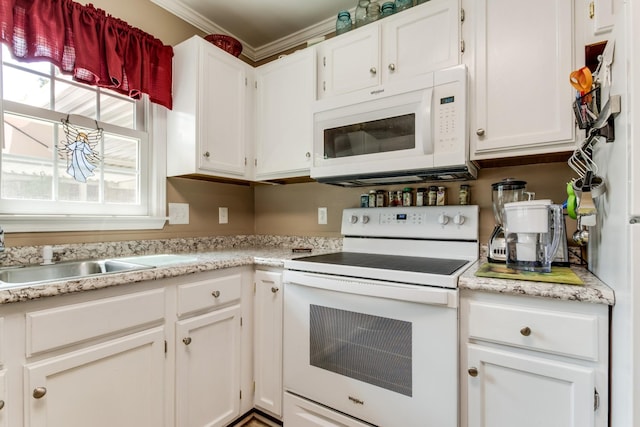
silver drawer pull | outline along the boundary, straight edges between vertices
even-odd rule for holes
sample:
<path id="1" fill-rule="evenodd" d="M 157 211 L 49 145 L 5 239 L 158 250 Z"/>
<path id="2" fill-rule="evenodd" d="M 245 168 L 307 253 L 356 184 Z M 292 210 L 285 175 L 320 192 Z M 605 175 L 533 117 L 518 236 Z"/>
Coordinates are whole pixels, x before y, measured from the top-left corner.
<path id="1" fill-rule="evenodd" d="M 182 340 L 184 344 L 188 346 L 189 345 L 191 344 L 192 340 L 192 338 L 191 337 L 187 337 Z"/>
<path id="2" fill-rule="evenodd" d="M 218 290 L 216 290 L 211 293 L 211 294 L 214 298 L 218 298 L 220 295 L 220 291 Z"/>
<path id="3" fill-rule="evenodd" d="M 272 293 L 274 293 L 274 294 L 278 292 L 279 290 L 279 288 L 274 286 L 271 289 Z"/>
<path id="4" fill-rule="evenodd" d="M 370 69 L 370 73 L 373 75 L 376 75 L 377 73 L 377 69 L 375 67 L 371 67 Z"/>
<path id="5" fill-rule="evenodd" d="M 47 389 L 44 387 L 37 387 L 33 390 L 33 394 L 32 394 L 35 399 L 39 399 L 45 396 L 47 392 Z"/>
<path id="6" fill-rule="evenodd" d="M 529 327 L 525 327 L 520 330 L 521 335 L 526 336 L 530 336 L 531 332 L 531 329 Z"/>

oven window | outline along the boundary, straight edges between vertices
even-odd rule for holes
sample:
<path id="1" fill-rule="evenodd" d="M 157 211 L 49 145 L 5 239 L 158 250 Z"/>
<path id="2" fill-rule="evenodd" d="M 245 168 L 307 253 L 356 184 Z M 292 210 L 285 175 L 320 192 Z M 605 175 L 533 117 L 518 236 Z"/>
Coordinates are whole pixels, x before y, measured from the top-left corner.
<path id="1" fill-rule="evenodd" d="M 329 129 L 324 130 L 324 155 L 325 159 L 337 158 L 402 150 L 415 148 L 415 114 L 404 115 Z"/>
<path id="2" fill-rule="evenodd" d="M 412 396 L 412 324 L 409 322 L 315 305 L 310 305 L 310 365 L 327 370 L 408 396 Z"/>

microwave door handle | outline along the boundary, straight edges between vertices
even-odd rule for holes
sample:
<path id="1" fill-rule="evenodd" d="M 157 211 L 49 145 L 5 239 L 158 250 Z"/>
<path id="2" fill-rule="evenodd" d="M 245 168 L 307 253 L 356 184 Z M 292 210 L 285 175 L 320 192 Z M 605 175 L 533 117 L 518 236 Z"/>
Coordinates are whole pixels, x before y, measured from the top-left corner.
<path id="1" fill-rule="evenodd" d="M 423 113 L 424 115 L 417 124 L 417 125 L 425 127 L 424 132 L 419 133 L 422 139 L 421 144 L 425 154 L 434 154 L 434 131 L 433 133 L 435 119 L 432 114 L 435 110 L 434 101 L 434 88 L 429 88 L 425 90 L 424 110 Z"/>

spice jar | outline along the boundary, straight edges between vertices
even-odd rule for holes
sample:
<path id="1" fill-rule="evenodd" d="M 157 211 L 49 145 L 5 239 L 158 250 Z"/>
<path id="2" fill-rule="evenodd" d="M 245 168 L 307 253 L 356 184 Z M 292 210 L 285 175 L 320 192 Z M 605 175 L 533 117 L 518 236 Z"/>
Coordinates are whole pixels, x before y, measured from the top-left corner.
<path id="1" fill-rule="evenodd" d="M 427 193 L 425 188 L 417 188 L 416 192 L 415 203 L 416 206 L 425 206 L 426 197 L 425 197 Z"/>
<path id="2" fill-rule="evenodd" d="M 403 189 L 402 194 L 402 206 L 412 206 L 413 204 L 413 189 L 409 187 L 407 187 Z"/>
<path id="3" fill-rule="evenodd" d="M 437 201 L 437 187 L 435 186 L 430 186 L 428 192 L 427 198 L 428 204 L 428 206 L 435 206 Z"/>
<path id="4" fill-rule="evenodd" d="M 376 193 L 376 207 L 384 207 L 385 205 L 385 191 L 383 190 L 377 190 Z"/>
<path id="5" fill-rule="evenodd" d="M 371 190 L 369 191 L 368 202 L 368 207 L 375 207 L 376 205 L 376 190 Z"/>
<path id="6" fill-rule="evenodd" d="M 470 198 L 469 185 L 465 184 L 460 185 L 459 196 L 459 204 L 462 205 L 468 205 L 470 200 Z"/>
<path id="7" fill-rule="evenodd" d="M 360 206 L 361 208 L 365 208 L 369 206 L 369 198 L 368 194 L 364 193 L 360 195 Z"/>
<path id="8" fill-rule="evenodd" d="M 437 187 L 436 205 L 441 206 L 446 205 L 446 188 L 442 186 Z"/>

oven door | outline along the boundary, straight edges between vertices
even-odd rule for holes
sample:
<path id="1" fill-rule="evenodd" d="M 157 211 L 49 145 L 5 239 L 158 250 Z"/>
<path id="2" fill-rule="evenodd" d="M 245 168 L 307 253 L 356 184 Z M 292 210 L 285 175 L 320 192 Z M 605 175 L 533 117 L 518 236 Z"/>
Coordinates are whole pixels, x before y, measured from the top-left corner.
<path id="1" fill-rule="evenodd" d="M 456 427 L 458 423 L 458 409 L 457 290 L 391 283 L 285 270 L 284 354 L 284 378 L 285 390 L 375 425 L 384 426 L 423 426 Z"/>

